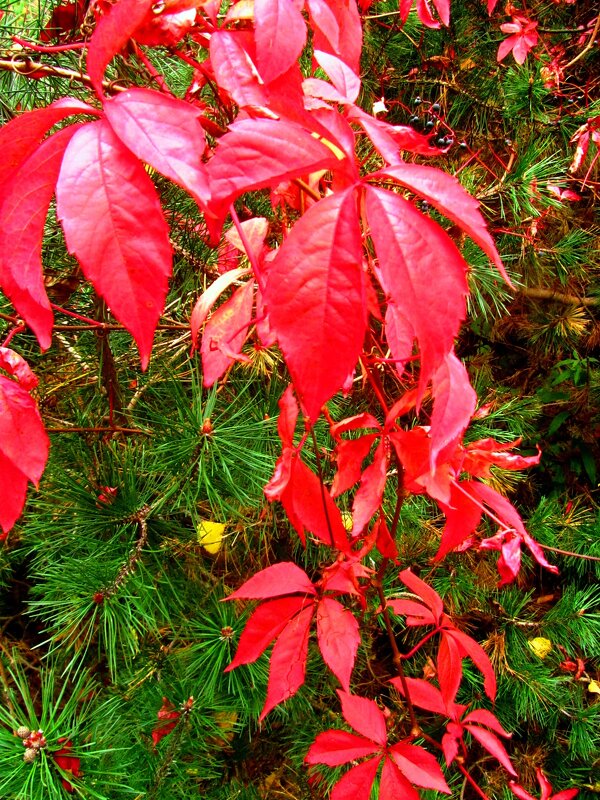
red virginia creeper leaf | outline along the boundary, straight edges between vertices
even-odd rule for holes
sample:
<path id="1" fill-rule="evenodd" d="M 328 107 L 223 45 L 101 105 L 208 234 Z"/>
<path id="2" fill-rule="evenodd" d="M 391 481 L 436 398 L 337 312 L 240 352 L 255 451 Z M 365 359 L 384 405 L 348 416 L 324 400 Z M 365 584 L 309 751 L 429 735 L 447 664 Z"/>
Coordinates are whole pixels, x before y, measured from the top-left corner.
<path id="1" fill-rule="evenodd" d="M 462 362 L 461 363 L 452 350 L 444 359 L 432 377 L 432 394 L 434 399 L 430 430 L 431 444 L 430 463 L 432 471 L 446 460 L 444 451 L 448 449 L 453 451 L 460 440 L 476 408 L 477 396 L 470 383 L 468 373 Z"/>
<path id="2" fill-rule="evenodd" d="M 111 126 L 121 141 L 139 158 L 185 189 L 203 206 L 208 200 L 208 181 L 201 158 L 205 145 L 204 132 L 198 120 L 202 113 L 188 103 L 160 92 L 142 88 L 132 88 L 104 102 L 104 112 Z"/>
<path id="3" fill-rule="evenodd" d="M 430 166 L 401 162 L 385 168 L 379 173 L 390 177 L 406 188 L 423 198 L 463 230 L 488 255 L 510 287 L 512 285 L 503 265 L 493 240 L 487 229 L 486 223 L 479 209 L 479 203 L 460 183 L 457 178 L 439 169 Z"/>
<path id="4" fill-rule="evenodd" d="M 443 699 L 447 706 L 451 706 L 454 702 L 462 679 L 462 659 L 459 647 L 457 643 L 451 636 L 444 633 L 441 638 L 438 649 L 437 666 L 437 675 Z"/>
<path id="5" fill-rule="evenodd" d="M 244 664 L 252 663 L 258 659 L 269 645 L 283 630 L 294 617 L 309 603 L 314 602 L 304 597 L 296 596 L 286 597 L 288 596 L 265 601 L 258 606 L 248 620 L 240 637 L 235 657 L 224 671 L 228 672 Z"/>
<path id="6" fill-rule="evenodd" d="M 484 678 L 484 689 L 489 698 L 493 701 L 495 699 L 497 686 L 495 674 L 489 658 L 483 649 L 474 639 L 463 632 L 455 629 L 444 633 L 444 638 L 451 638 L 458 644 L 462 656 L 469 656 Z"/>
<path id="7" fill-rule="evenodd" d="M 465 449 L 465 456 L 463 462 L 463 469 L 472 475 L 480 477 L 491 477 L 490 466 L 496 466 L 502 469 L 513 470 L 524 469 L 539 463 L 541 456 L 541 450 L 534 456 L 521 456 L 517 454 L 505 452 L 520 445 L 521 439 L 506 443 L 495 442 L 491 437 L 468 444 Z"/>
<path id="8" fill-rule="evenodd" d="M 389 748 L 389 755 L 398 768 L 411 783 L 419 787 L 431 789 L 449 794 L 451 793 L 438 762 L 434 756 L 419 746 L 401 742 Z"/>
<path id="9" fill-rule="evenodd" d="M 359 94 L 361 86 L 361 82 L 359 76 L 341 59 L 329 53 L 315 50 L 314 57 L 318 64 L 326 73 L 341 96 L 351 103 L 355 102 Z"/>
<path id="10" fill-rule="evenodd" d="M 88 114 L 99 115 L 98 110 L 74 98 L 66 97 L 58 100 L 46 107 L 23 113 L 0 128 L 0 151 L 2 155 L 0 162 L 0 201 L 2 194 L 2 189 L 22 163 L 36 150 L 42 138 L 50 128 L 58 122 L 70 116 L 77 114 Z"/>
<path id="11" fill-rule="evenodd" d="M 268 113 L 266 107 L 268 96 L 264 88 L 257 69 L 247 49 L 254 43 L 245 31 L 232 31 L 220 29 L 213 32 L 210 39 L 210 58 L 218 86 L 230 95 L 234 102 L 242 108 L 247 107 L 261 109 L 264 113 Z"/>
<path id="12" fill-rule="evenodd" d="M 214 312 L 207 323 L 202 337 L 201 348 L 203 371 L 203 385 L 209 387 L 219 380 L 236 358 L 241 357 L 241 353 L 252 318 L 252 314 L 254 294 L 254 281 L 250 280 L 236 290 L 232 296 Z"/>
<path id="13" fill-rule="evenodd" d="M 412 703 L 423 709 L 446 716 L 448 715 L 446 706 L 441 693 L 437 688 L 425 680 L 406 677 L 406 682 Z M 404 696 L 404 688 L 400 677 L 389 680 L 399 692 Z"/>
<path id="14" fill-rule="evenodd" d="M 466 281 L 466 263 L 450 238 L 441 227 L 415 209 L 408 201 L 390 191 L 367 187 L 367 215 L 379 263 L 379 273 L 383 287 L 390 299 L 388 309 L 401 325 L 409 329 L 418 343 L 421 361 L 419 384 L 419 400 L 424 395 L 428 382 L 453 348 L 454 339 L 465 315 Z M 403 364 L 412 354 L 412 346 L 392 354 Z M 427 297 L 427 313 L 422 313 L 422 297 Z"/>
<path id="15" fill-rule="evenodd" d="M 373 700 L 354 695 L 342 690 L 336 690 L 342 705 L 342 714 L 347 723 L 356 731 L 382 747 L 387 744 L 387 735 L 385 718 L 381 710 Z"/>
<path id="16" fill-rule="evenodd" d="M 155 0 L 118 0 L 110 9 L 108 13 L 101 17 L 96 26 L 89 45 L 87 59 L 87 71 L 91 79 L 93 86 L 99 97 L 103 97 L 102 82 L 106 68 L 111 60 L 124 46 L 134 34 L 136 29 L 144 22 Z"/>
<path id="17" fill-rule="evenodd" d="M 324 764 L 328 766 L 338 766 L 353 760 L 378 753 L 379 747 L 369 740 L 341 730 L 332 729 L 318 735 L 309 749 L 304 761 L 309 765 Z"/>
<path id="18" fill-rule="evenodd" d="M 23 357 L 9 348 L 0 346 L 0 368 L 16 379 L 17 383 L 25 390 L 30 391 L 38 385 L 39 381 Z"/>
<path id="19" fill-rule="evenodd" d="M 57 185 L 57 213 L 62 225 L 69 251 L 79 260 L 86 278 L 92 282 L 97 292 L 104 297 L 114 315 L 134 337 L 139 349 L 143 370 L 147 367 L 152 347 L 154 331 L 163 309 L 168 287 L 172 256 L 168 229 L 152 182 L 141 164 L 117 138 L 107 122 L 103 120 L 85 126 L 76 132 L 66 151 Z"/>
<path id="20" fill-rule="evenodd" d="M 292 460 L 292 469 L 285 496 L 280 497 L 287 513 L 302 539 L 302 534 L 295 523 L 299 523 L 301 528 L 305 528 L 322 542 L 344 552 L 348 551 L 348 544 L 347 537 L 340 512 L 327 490 L 323 488 L 319 479 L 306 465 L 299 457 Z"/>
<path id="21" fill-rule="evenodd" d="M 332 484 L 331 493 L 332 497 L 336 497 L 349 489 L 360 480 L 362 469 L 362 463 L 369 453 L 373 442 L 377 439 L 377 434 L 367 434 L 356 439 L 339 441 L 335 453 L 337 465 L 337 471 Z"/>
<path id="22" fill-rule="evenodd" d="M 238 589 L 226 598 L 226 600 L 241 599 L 262 599 L 297 593 L 316 595 L 316 590 L 305 571 L 292 562 L 279 562 L 255 574 Z"/>
<path id="23" fill-rule="evenodd" d="M 24 505 L 28 480 L 37 486 L 44 470 L 48 456 L 49 442 L 36 403 L 24 388 L 8 378 L 0 375 L 0 526 L 5 535 L 10 530 L 21 513 Z"/>
<path id="24" fill-rule="evenodd" d="M 430 145 L 430 137 L 418 132 L 406 125 L 392 125 L 382 120 L 378 120 L 355 106 L 347 112 L 349 120 L 356 122 L 361 125 L 375 147 L 387 163 L 394 165 L 402 161 L 401 151 L 406 151 L 423 155 L 429 155 L 438 156 L 446 151 L 450 147 L 442 148 Z"/>
<path id="25" fill-rule="evenodd" d="M 386 605 L 391 608 L 395 614 L 406 616 L 405 622 L 409 626 L 436 625 L 436 619 L 431 610 L 420 603 L 409 599 L 398 599 L 392 598 L 386 600 Z"/>
<path id="26" fill-rule="evenodd" d="M 483 511 L 480 504 L 471 498 L 469 490 L 472 482 L 464 481 L 457 486 L 454 482 L 450 486 L 450 497 L 448 503 L 437 501 L 446 517 L 446 523 L 443 530 L 439 548 L 433 560 L 441 560 L 446 554 L 460 545 L 475 531 L 481 520 Z"/>
<path id="27" fill-rule="evenodd" d="M 35 333 L 42 349 L 50 347 L 53 324 L 53 315 L 44 284 L 41 256 L 45 222 L 66 147 L 79 126 L 71 126 L 60 131 L 45 140 L 20 166 L 12 177 L 10 192 L 6 192 L 4 202 L 0 208 L 2 223 L 0 230 L 0 285 L 18 312 Z"/>
<path id="28" fill-rule="evenodd" d="M 292 619 L 280 635 L 272 650 L 266 699 L 265 704 L 259 718 L 261 722 L 265 717 L 275 706 L 293 696 L 304 682 L 308 648 L 309 630 L 314 610 L 311 604 Z"/>
<path id="29" fill-rule="evenodd" d="M 181 714 L 166 697 L 163 697 L 163 702 L 161 707 L 157 713 L 157 717 L 159 721 L 152 732 L 152 738 L 155 749 L 162 739 L 173 731 Z"/>
<path id="30" fill-rule="evenodd" d="M 269 313 L 270 321 L 286 360 L 298 396 L 309 418 L 316 420 L 324 403 L 341 388 L 355 368 L 361 350 L 366 328 L 366 302 L 365 281 L 362 266 L 362 245 L 354 192 L 352 188 L 323 199 L 310 208 L 293 227 L 269 268 L 265 300 Z"/>
<path id="31" fill-rule="evenodd" d="M 381 760 L 381 756 L 367 761 L 355 766 L 342 776 L 333 789 L 330 796 L 330 800 L 369 800 L 373 783 L 375 779 Z"/>
<path id="32" fill-rule="evenodd" d="M 320 651 L 326 664 L 338 679 L 345 691 L 349 692 L 349 683 L 360 641 L 359 626 L 353 614 L 336 600 L 325 596 L 317 605 L 317 637 Z"/>
<path id="33" fill-rule="evenodd" d="M 292 447 L 294 434 L 299 412 L 298 405 L 294 395 L 291 383 L 286 389 L 279 401 L 280 414 L 278 420 L 278 433 L 283 445 L 287 447 Z"/>
<path id="34" fill-rule="evenodd" d="M 512 765 L 509 757 L 501 741 L 491 732 L 483 728 L 473 725 L 466 724 L 465 727 L 478 742 L 507 769 L 510 774 L 516 777 L 517 774 Z"/>
<path id="35" fill-rule="evenodd" d="M 254 0 L 255 41 L 256 47 L 256 63 L 261 76 L 266 84 L 277 78 L 295 64 L 306 43 L 307 34 L 306 25 L 301 13 L 303 2 L 298 3 L 293 0 Z"/>
<path id="36" fill-rule="evenodd" d="M 308 0 L 307 5 L 313 30 L 313 42 L 315 50 L 319 50 L 331 53 L 343 60 L 354 72 L 359 73 L 360 59 L 362 47 L 362 26 L 355 0 L 337 0 L 333 3 L 326 0 Z"/>
<path id="37" fill-rule="evenodd" d="M 250 269 L 238 268 L 224 273 L 211 283 L 207 290 L 203 292 L 197 300 L 191 315 L 190 321 L 193 347 L 196 347 L 199 332 L 207 317 L 210 310 L 221 294 L 235 282 L 244 276 L 250 273 Z"/>
<path id="38" fill-rule="evenodd" d="M 247 191 L 276 185 L 286 179 L 310 173 L 320 169 L 334 168 L 338 160 L 326 146 L 299 125 L 282 120 L 258 119 L 243 119 L 235 122 L 227 133 L 220 139 L 214 155 L 207 165 L 211 197 L 206 219 L 214 236 L 218 235 L 224 218 L 233 199 Z"/>
<path id="39" fill-rule="evenodd" d="M 512 735 L 504 729 L 494 714 L 485 709 L 476 709 L 471 711 L 463 718 L 462 722 L 465 723 L 471 722 L 488 727 L 497 733 L 508 738 Z"/>
<path id="40" fill-rule="evenodd" d="M 387 476 L 387 461 L 385 444 L 382 440 L 375 451 L 372 464 L 367 467 L 362 474 L 360 486 L 354 498 L 352 511 L 353 519 L 352 537 L 359 537 L 382 502 Z"/>
<path id="41" fill-rule="evenodd" d="M 407 568 L 398 574 L 403 583 L 415 594 L 420 597 L 427 606 L 433 613 L 438 625 L 443 613 L 443 603 L 439 595 L 427 584 L 415 575 Z"/>
<path id="42" fill-rule="evenodd" d="M 384 763 L 381 777 L 379 795 L 379 800 L 398 800 L 400 797 L 403 800 L 419 800 L 419 794 L 401 772 L 392 760 L 386 759 Z"/>

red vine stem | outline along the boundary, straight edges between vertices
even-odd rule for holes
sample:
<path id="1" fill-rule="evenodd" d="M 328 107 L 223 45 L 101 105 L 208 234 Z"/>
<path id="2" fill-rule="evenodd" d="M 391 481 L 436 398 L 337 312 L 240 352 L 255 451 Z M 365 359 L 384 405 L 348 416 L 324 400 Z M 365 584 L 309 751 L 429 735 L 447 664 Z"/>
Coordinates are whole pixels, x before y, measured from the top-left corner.
<path id="1" fill-rule="evenodd" d="M 13 36 L 12 41 L 26 49 L 42 53 L 48 53 L 69 51 L 79 49 L 84 49 L 88 46 L 88 42 L 78 42 L 60 45 L 41 45 Z"/>

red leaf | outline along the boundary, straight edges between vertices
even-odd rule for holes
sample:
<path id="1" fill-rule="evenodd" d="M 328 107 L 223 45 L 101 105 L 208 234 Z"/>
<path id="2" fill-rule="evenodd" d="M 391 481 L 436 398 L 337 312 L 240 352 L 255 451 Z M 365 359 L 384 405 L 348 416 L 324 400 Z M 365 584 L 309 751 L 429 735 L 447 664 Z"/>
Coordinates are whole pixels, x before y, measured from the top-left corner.
<path id="1" fill-rule="evenodd" d="M 491 477 L 490 466 L 496 466 L 502 469 L 513 470 L 524 469 L 539 463 L 541 456 L 540 450 L 535 456 L 522 456 L 507 452 L 520 444 L 521 438 L 508 443 L 501 443 L 489 438 L 467 444 L 463 464 L 463 469 L 472 475 L 480 477 Z"/>
<path id="2" fill-rule="evenodd" d="M 387 737 L 385 718 L 382 712 L 374 701 L 340 690 L 336 690 L 342 705 L 342 714 L 347 723 L 356 731 L 382 747 L 386 747 Z"/>
<path id="3" fill-rule="evenodd" d="M 292 469 L 287 488 L 286 493 L 281 499 L 292 522 L 296 521 L 314 535 L 322 542 L 344 552 L 348 550 L 348 542 L 340 511 L 327 491 L 322 485 L 319 479 L 306 465 L 300 458 L 294 458 L 292 465 Z"/>
<path id="4" fill-rule="evenodd" d="M 302 2 L 299 7 L 295 0 L 254 0 L 255 41 L 256 45 L 256 63 L 261 76 L 266 84 L 277 78 L 295 64 L 305 45 L 307 36 L 306 25 L 301 13 Z"/>
<path id="5" fill-rule="evenodd" d="M 356 430 L 363 428 L 375 428 L 380 429 L 380 425 L 377 419 L 371 414 L 364 412 L 344 419 L 332 425 L 330 429 L 331 435 L 336 439 L 343 433 Z"/>
<path id="6" fill-rule="evenodd" d="M 436 625 L 437 621 L 430 609 L 413 600 L 405 599 L 386 599 L 386 605 L 391 608 L 395 614 L 406 616 L 406 624 L 409 626 Z"/>
<path id="7" fill-rule="evenodd" d="M 16 379 L 17 383 L 25 390 L 30 391 L 38 385 L 39 381 L 23 357 L 9 348 L 0 346 L 0 368 Z"/>
<path id="8" fill-rule="evenodd" d="M 293 441 L 294 433 L 299 413 L 299 409 L 293 391 L 291 383 L 286 389 L 279 401 L 280 414 L 278 420 L 278 434 L 284 446 L 289 447 L 293 447 Z"/>
<path id="9" fill-rule="evenodd" d="M 338 443 L 335 453 L 337 465 L 337 471 L 332 484 L 331 495 L 335 498 L 349 489 L 360 480 L 362 469 L 362 463 L 369 453 L 373 442 L 377 438 L 377 434 L 368 434 L 352 440 L 343 440 Z"/>
<path id="10" fill-rule="evenodd" d="M 373 783 L 375 779 L 381 760 L 381 757 L 369 760 L 354 767 L 344 774 L 334 787 L 330 796 L 330 800 L 369 800 Z"/>
<path id="11" fill-rule="evenodd" d="M 446 523 L 443 530 L 439 548 L 434 558 L 436 561 L 442 559 L 446 554 L 460 545 L 474 532 L 480 522 L 483 511 L 480 504 L 471 498 L 469 490 L 472 482 L 464 481 L 459 484 L 451 483 L 450 488 L 450 498 L 447 504 L 437 500 L 446 518 Z"/>
<path id="12" fill-rule="evenodd" d="M 63 745 L 60 749 L 51 753 L 54 760 L 59 769 L 69 773 L 74 777 L 81 777 L 82 773 L 80 770 L 80 758 L 72 753 L 72 742 L 64 737 L 60 737 L 57 742 Z M 66 791 L 70 793 L 74 792 L 74 788 L 67 778 L 62 777 L 61 782 Z"/>
<path id="13" fill-rule="evenodd" d="M 163 697 L 163 703 L 160 709 L 157 713 L 157 717 L 159 722 L 152 731 L 152 739 L 155 748 L 162 739 L 173 731 L 181 714 L 170 702 L 166 697 Z"/>
<path id="14" fill-rule="evenodd" d="M 442 715 L 447 716 L 447 710 L 441 692 L 435 687 L 425 680 L 406 677 L 406 682 L 412 703 L 423 709 Z M 404 688 L 400 677 L 389 680 L 399 692 L 404 696 Z"/>
<path id="15" fill-rule="evenodd" d="M 343 607 L 338 601 L 325 596 L 317 605 L 317 634 L 318 644 L 324 661 L 338 679 L 345 691 L 349 692 L 349 683 L 360 641 L 359 626 L 357 621 L 351 612 Z"/>
<path id="16" fill-rule="evenodd" d="M 451 706 L 455 701 L 462 677 L 462 657 L 457 643 L 452 637 L 444 632 L 439 643 L 437 663 L 437 674 L 442 696 L 446 705 Z"/>
<path id="17" fill-rule="evenodd" d="M 483 675 L 484 679 L 484 689 L 489 698 L 493 701 L 496 695 L 496 679 L 492 665 L 489 658 L 481 646 L 472 638 L 463 632 L 453 629 L 444 633 L 444 638 L 451 637 L 457 642 L 461 651 L 461 655 L 470 657 L 473 662 Z"/>
<path id="18" fill-rule="evenodd" d="M 0 151 L 2 155 L 0 162 L 0 194 L 4 186 L 19 167 L 37 148 L 42 138 L 51 127 L 62 120 L 72 115 L 84 113 L 98 115 L 98 111 L 87 104 L 73 98 L 66 97 L 60 99 L 46 107 L 27 112 L 10 121 L 0 129 Z"/>
<path id="19" fill-rule="evenodd" d="M 47 349 L 51 342 L 53 322 L 53 315 L 44 285 L 41 256 L 44 229 L 49 206 L 53 196 L 65 149 L 77 128 L 72 126 L 58 132 L 43 142 L 20 166 L 13 174 L 10 186 L 0 210 L 2 225 L 0 229 L 0 285 L 18 312 L 35 333 L 42 349 Z"/>
<path id="20" fill-rule="evenodd" d="M 192 312 L 190 320 L 193 347 L 195 348 L 199 332 L 206 319 L 210 310 L 222 293 L 234 283 L 251 271 L 243 268 L 229 270 L 221 275 L 215 280 L 211 284 L 200 296 L 197 301 Z"/>
<path id="21" fill-rule="evenodd" d="M 311 601 L 304 597 L 295 596 L 287 597 L 288 596 L 262 602 L 248 620 L 241 635 L 235 657 L 224 671 L 228 672 L 244 664 L 252 663 L 258 659 L 273 640 L 280 634 L 290 621 L 294 617 Z"/>
<path id="22" fill-rule="evenodd" d="M 314 610 L 312 604 L 292 619 L 280 635 L 272 650 L 270 665 L 267 695 L 264 706 L 259 718 L 261 722 L 275 706 L 293 696 L 304 682 L 308 648 L 309 630 Z"/>
<path id="23" fill-rule="evenodd" d="M 154 0 L 119 0 L 114 5 L 110 7 L 110 11 L 98 21 L 89 44 L 87 59 L 87 71 L 91 79 L 93 87 L 99 96 L 103 96 L 102 82 L 106 68 L 111 60 L 124 46 L 133 35 L 135 31 L 145 20 Z"/>
<path id="24" fill-rule="evenodd" d="M 458 226 L 488 255 L 508 284 L 512 286 L 501 260 L 493 240 L 487 229 L 486 223 L 479 209 L 479 203 L 460 183 L 455 176 L 433 167 L 404 162 L 385 168 L 380 173 L 395 180 L 401 185 L 423 198 L 445 216 Z"/>
<path id="25" fill-rule="evenodd" d="M 206 325 L 202 338 L 201 350 L 203 369 L 203 385 L 209 387 L 219 380 L 231 364 L 240 356 L 252 318 L 252 314 L 254 294 L 254 281 L 250 280 L 236 290 L 232 296 L 214 312 Z"/>
<path id="26" fill-rule="evenodd" d="M 318 735 L 309 749 L 304 761 L 309 765 L 324 764 L 331 767 L 340 765 L 350 761 L 377 753 L 379 748 L 372 741 L 341 730 L 332 729 Z"/>
<path id="27" fill-rule="evenodd" d="M 225 599 L 229 601 L 235 599 L 262 599 L 297 593 L 316 595 L 316 590 L 305 571 L 292 562 L 279 562 L 255 574 L 238 589 Z"/>
<path id="28" fill-rule="evenodd" d="M 351 103 L 355 102 L 360 92 L 361 84 L 359 76 L 342 60 L 332 54 L 315 50 L 314 57 L 320 67 L 324 70 L 343 99 L 347 100 Z"/>
<path id="29" fill-rule="evenodd" d="M 407 568 L 398 574 L 403 583 L 415 594 L 420 597 L 427 606 L 433 613 L 438 625 L 443 613 L 443 603 L 439 595 L 427 584 L 415 575 Z"/>
<path id="30" fill-rule="evenodd" d="M 467 370 L 452 350 L 444 359 L 432 377 L 432 394 L 434 398 L 430 432 L 431 440 L 431 470 L 435 470 L 438 465 L 446 460 L 444 450 L 453 451 L 460 440 L 476 408 L 477 396 L 470 383 Z"/>
<path id="31" fill-rule="evenodd" d="M 379 800 L 406 800 L 419 800 L 419 794 L 401 772 L 392 760 L 386 759 L 384 763 L 381 777 L 379 795 Z"/>
<path id="32" fill-rule="evenodd" d="M 158 197 L 151 180 L 140 163 L 119 141 L 106 121 L 85 125 L 75 134 L 66 151 L 57 186 L 57 214 L 62 224 L 69 251 L 78 258 L 86 278 L 92 282 L 97 292 L 104 297 L 114 315 L 134 337 L 140 351 L 142 370 L 147 367 L 152 347 L 154 331 L 163 309 L 171 270 L 171 250 L 168 227 L 163 217 Z"/>
<path id="33" fill-rule="evenodd" d="M 269 268 L 265 300 L 269 313 L 270 321 L 286 360 L 298 396 L 312 422 L 318 417 L 322 406 L 341 388 L 355 368 L 361 350 L 366 328 L 366 298 L 364 274 L 362 268 L 362 245 L 354 192 L 352 188 L 326 198 L 311 207 L 294 226 Z"/>
<path id="34" fill-rule="evenodd" d="M 409 126 L 399 125 L 394 126 L 382 120 L 377 119 L 367 114 L 357 107 L 353 107 L 348 113 L 348 118 L 360 124 L 367 134 L 374 146 L 388 164 L 396 164 L 402 161 L 401 151 L 407 151 L 422 155 L 439 156 L 446 150 L 430 145 L 430 137 L 419 133 Z"/>
<path id="35" fill-rule="evenodd" d="M 329 149 L 302 127 L 294 123 L 282 120 L 276 121 L 268 119 L 247 119 L 237 121 L 230 127 L 230 131 L 220 139 L 214 155 L 207 165 L 211 194 L 210 208 L 207 213 L 214 217 L 206 220 L 212 227 L 213 234 L 219 232 L 222 222 L 233 199 L 247 191 L 276 185 L 286 179 L 310 173 L 320 169 L 334 168 L 338 160 Z"/>
<path id="36" fill-rule="evenodd" d="M 353 523 L 352 536 L 357 537 L 361 535 L 364 529 L 382 502 L 387 476 L 387 461 L 385 444 L 382 440 L 377 447 L 372 464 L 368 466 L 362 474 L 360 486 L 354 498 L 353 505 Z"/>
<path id="37" fill-rule="evenodd" d="M 21 513 L 24 506 L 28 480 L 37 486 L 44 470 L 48 456 L 49 444 L 36 403 L 25 389 L 8 378 L 0 375 L 0 526 L 4 534 L 8 533 Z"/>
<path id="38" fill-rule="evenodd" d="M 466 278 L 466 263 L 450 238 L 442 228 L 414 208 L 408 201 L 389 191 L 367 187 L 367 214 L 378 259 L 382 286 L 390 299 L 388 310 L 410 334 L 410 346 L 392 354 L 403 364 L 412 354 L 412 338 L 416 339 L 419 347 L 421 363 L 419 382 L 419 398 L 423 396 L 429 381 L 451 351 L 460 325 L 465 316 Z M 427 297 L 427 313 L 422 313 L 422 300 Z"/>
<path id="39" fill-rule="evenodd" d="M 149 89 L 132 88 L 104 102 L 104 112 L 111 126 L 118 137 L 140 160 L 145 162 L 189 192 L 201 204 L 206 204 L 209 192 L 208 181 L 201 158 L 205 145 L 205 136 L 199 121 L 200 111 L 182 100 Z"/>
<path id="40" fill-rule="evenodd" d="M 328 0 L 308 0 L 307 4 L 313 31 L 313 41 L 314 49 L 332 53 L 344 61 L 355 73 L 359 73 L 362 44 L 362 26 L 355 0 L 337 0 L 333 3 Z"/>
<path id="41" fill-rule="evenodd" d="M 451 793 L 440 767 L 435 757 L 421 747 L 403 742 L 390 747 L 389 755 L 398 768 L 411 783 L 417 786 L 438 791 L 449 794 Z"/>
<path id="42" fill-rule="evenodd" d="M 485 709 L 476 709 L 471 711 L 463 718 L 462 722 L 465 723 L 471 722 L 488 727 L 500 735 L 507 737 L 512 735 L 504 729 L 494 714 Z"/>
<path id="43" fill-rule="evenodd" d="M 468 724 L 464 726 L 481 745 L 504 766 L 510 774 L 516 777 L 517 774 L 512 765 L 509 757 L 502 743 L 494 734 L 487 730 L 476 726 Z"/>
<path id="44" fill-rule="evenodd" d="M 230 95 L 234 102 L 241 108 L 247 107 L 260 109 L 267 113 L 265 106 L 268 102 L 268 96 L 264 89 L 257 69 L 247 49 L 253 42 L 245 31 L 231 31 L 220 29 L 213 32 L 210 39 L 210 58 L 218 86 Z"/>

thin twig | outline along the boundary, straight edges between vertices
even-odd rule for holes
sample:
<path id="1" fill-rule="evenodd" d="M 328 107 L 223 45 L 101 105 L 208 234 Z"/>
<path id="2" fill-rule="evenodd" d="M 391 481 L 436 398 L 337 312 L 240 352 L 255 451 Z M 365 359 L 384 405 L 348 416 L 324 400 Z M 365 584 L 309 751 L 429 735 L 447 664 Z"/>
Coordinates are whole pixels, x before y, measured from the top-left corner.
<path id="1" fill-rule="evenodd" d="M 594 44 L 596 36 L 600 29 L 600 13 L 597 18 L 596 23 L 593 30 L 591 35 L 586 45 L 563 69 L 565 71 L 572 67 L 575 63 L 579 61 L 586 53 L 590 51 Z"/>
<path id="2" fill-rule="evenodd" d="M 578 297 L 577 295 L 565 293 L 542 287 L 519 287 L 519 294 L 533 299 L 552 300 L 569 305 L 579 305 L 589 307 L 600 305 L 600 297 Z"/>

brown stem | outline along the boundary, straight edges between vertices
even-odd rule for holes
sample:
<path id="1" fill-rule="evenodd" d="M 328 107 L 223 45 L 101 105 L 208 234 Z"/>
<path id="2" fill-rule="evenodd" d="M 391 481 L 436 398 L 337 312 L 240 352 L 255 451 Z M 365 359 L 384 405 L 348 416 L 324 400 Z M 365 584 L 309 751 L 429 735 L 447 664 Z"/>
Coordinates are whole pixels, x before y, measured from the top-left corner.
<path id="1" fill-rule="evenodd" d="M 550 546 L 538 543 L 540 547 L 545 550 L 551 551 L 564 556 L 577 558 L 585 560 L 600 562 L 600 557 L 583 554 L 576 553 L 571 551 L 564 550 Z"/>
<path id="2" fill-rule="evenodd" d="M 404 468 L 394 448 L 392 448 L 397 468 L 397 496 L 395 509 L 391 527 L 390 530 L 390 535 L 393 541 L 395 541 L 398 526 L 400 518 L 401 511 L 406 495 L 404 487 Z"/>
<path id="3" fill-rule="evenodd" d="M 583 57 L 593 46 L 595 42 L 596 36 L 600 29 L 600 13 L 597 18 L 596 23 L 589 39 L 586 45 L 563 69 L 565 71 L 571 67 Z"/>
<path id="4" fill-rule="evenodd" d="M 152 435 L 152 432 L 141 429 L 116 426 L 96 426 L 94 427 L 46 427 L 45 429 L 47 433 L 104 433 L 108 432 L 113 433 L 126 433 L 133 434 Z"/>
<path id="5" fill-rule="evenodd" d="M 459 762 L 457 761 L 457 765 L 459 769 L 465 778 L 480 797 L 484 800 L 490 800 L 490 799 L 477 784 L 471 776 L 467 769 Z"/>
<path id="6" fill-rule="evenodd" d="M 131 517 L 131 521 L 137 523 L 138 529 L 138 538 L 136 543 L 131 551 L 127 560 L 122 566 L 113 581 L 109 586 L 102 589 L 94 596 L 95 603 L 101 603 L 106 599 L 116 594 L 126 581 L 129 575 L 133 573 L 137 563 L 141 557 L 142 551 L 147 542 L 148 535 L 147 518 L 150 513 L 150 507 L 145 505 L 135 514 Z"/>
<path id="7" fill-rule="evenodd" d="M 381 581 L 378 576 L 373 582 L 376 587 L 382 610 L 381 612 L 383 617 L 393 657 L 394 666 L 400 679 L 411 723 L 411 732 L 412 736 L 423 735 L 416 718 L 414 707 L 410 697 L 408 686 L 403 668 L 402 659 L 402 655 L 399 650 L 395 637 Z"/>
<path id="8" fill-rule="evenodd" d="M 92 82 L 90 77 L 85 73 L 75 70 L 56 66 L 33 60 L 26 56 L 17 56 L 9 58 L 0 58 L 0 70 L 9 71 L 26 76 L 34 73 L 36 77 L 60 77 L 76 83 L 79 83 L 92 88 Z M 107 81 L 103 81 L 102 86 L 108 93 L 112 93 L 126 91 L 128 87 L 119 85 L 115 82 Z"/>
<path id="9" fill-rule="evenodd" d="M 318 192 L 314 190 L 307 184 L 302 179 L 296 178 L 291 180 L 295 185 L 307 194 L 316 201 L 320 201 L 322 199 Z"/>
<path id="10" fill-rule="evenodd" d="M 588 307 L 600 305 L 600 297 L 578 297 L 577 295 L 559 292 L 554 290 L 542 287 L 521 287 L 518 294 L 535 299 L 550 300 L 554 300 L 569 305 L 578 305 Z"/>

